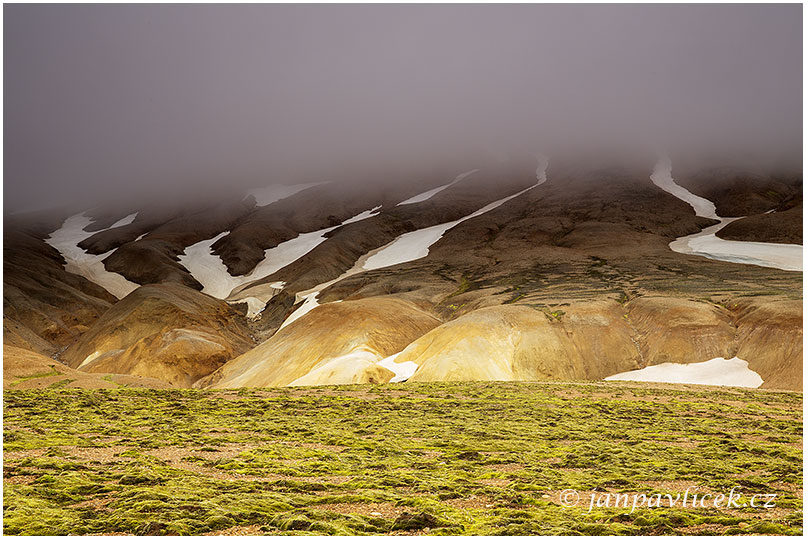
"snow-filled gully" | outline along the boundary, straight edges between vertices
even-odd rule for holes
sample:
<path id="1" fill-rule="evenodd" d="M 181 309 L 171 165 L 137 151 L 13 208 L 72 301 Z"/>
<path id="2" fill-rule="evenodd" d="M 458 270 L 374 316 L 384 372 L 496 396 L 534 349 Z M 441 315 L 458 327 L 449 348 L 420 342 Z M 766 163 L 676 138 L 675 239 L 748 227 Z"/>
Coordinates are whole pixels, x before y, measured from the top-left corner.
<path id="1" fill-rule="evenodd" d="M 366 254 L 359 259 L 352 268 L 333 280 L 320 284 L 313 288 L 297 294 L 297 302 L 303 301 L 302 305 L 286 318 L 280 329 L 292 323 L 312 310 L 319 305 L 317 297 L 321 291 L 346 278 L 367 271 L 387 267 L 424 258 L 429 254 L 429 249 L 435 243 L 450 229 L 467 220 L 484 214 L 500 206 L 510 200 L 536 187 L 533 185 L 514 194 L 491 203 L 471 214 L 457 220 L 417 230 L 403 234 L 385 245 Z"/>
<path id="2" fill-rule="evenodd" d="M 299 259 L 326 240 L 326 234 L 342 226 L 375 216 L 380 206 L 360 213 L 346 220 L 338 225 L 303 234 L 265 250 L 264 257 L 248 275 L 232 276 L 219 256 L 213 254 L 211 245 L 230 232 L 226 231 L 213 238 L 201 241 L 186 248 L 184 254 L 179 256 L 180 261 L 203 287 L 201 291 L 219 299 L 224 299 L 231 303 L 246 303 L 248 308 L 247 316 L 252 318 L 261 313 L 270 298 L 284 287 L 285 283 L 279 281 L 262 286 L 249 288 L 248 292 L 241 293 L 248 284 L 266 277 Z"/>
<path id="3" fill-rule="evenodd" d="M 759 374 L 749 368 L 747 362 L 738 358 L 726 359 L 720 357 L 706 361 L 687 364 L 665 363 L 646 367 L 642 369 L 621 373 L 605 378 L 605 380 L 635 381 L 690 384 L 756 388 L 762 384 L 763 380 Z"/>
<path id="4" fill-rule="evenodd" d="M 418 203 L 429 199 L 440 192 L 459 182 L 478 171 L 480 169 L 474 169 L 460 174 L 452 181 L 446 184 L 414 196 L 397 204 L 398 206 Z"/>
<path id="5" fill-rule="evenodd" d="M 698 233 L 678 238 L 670 243 L 670 248 L 675 252 L 700 256 L 716 260 L 774 268 L 790 271 L 803 271 L 803 247 L 799 245 L 726 240 L 717 237 L 716 233 L 730 223 L 742 218 L 723 218 L 718 216 L 713 203 L 692 193 L 675 183 L 671 173 L 671 162 L 664 157 L 658 162 L 650 178 L 657 186 L 691 205 L 697 216 L 704 217 L 720 221 L 718 224 L 706 228 Z"/>
<path id="6" fill-rule="evenodd" d="M 730 223 L 742 218 L 723 218 L 718 216 L 713 202 L 692 193 L 676 183 L 671 174 L 672 168 L 669 158 L 661 158 L 656 165 L 650 178 L 657 186 L 691 205 L 697 216 L 718 220 L 718 224 L 708 227 L 697 233 L 675 239 L 669 246 L 675 252 L 700 256 L 715 260 L 768 267 L 789 271 L 802 271 L 803 247 L 798 245 L 723 240 L 715 234 Z M 737 357 L 731 359 L 717 358 L 702 362 L 687 364 L 665 363 L 610 376 L 605 380 L 619 380 L 701 384 L 756 388 L 763 384 L 763 378 L 748 367 L 748 363 Z"/>
<path id="7" fill-rule="evenodd" d="M 94 221 L 83 213 L 68 217 L 59 229 L 53 233 L 44 241 L 58 250 L 66 262 L 65 270 L 71 273 L 77 274 L 102 287 L 120 300 L 140 285 L 129 281 L 120 274 L 107 271 L 102 262 L 116 250 L 114 249 L 99 255 L 92 255 L 77 245 L 81 242 L 97 233 L 127 225 L 133 222 L 138 213 L 131 214 L 119 220 L 106 229 L 90 232 L 83 230 Z"/>

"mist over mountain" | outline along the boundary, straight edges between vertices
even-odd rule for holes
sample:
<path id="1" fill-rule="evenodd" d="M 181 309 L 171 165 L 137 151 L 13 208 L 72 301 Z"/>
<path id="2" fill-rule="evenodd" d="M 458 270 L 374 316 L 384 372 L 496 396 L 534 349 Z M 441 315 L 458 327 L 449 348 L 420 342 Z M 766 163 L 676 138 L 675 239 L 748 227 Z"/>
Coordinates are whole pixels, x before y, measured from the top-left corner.
<path id="1" fill-rule="evenodd" d="M 658 149 L 683 157 L 747 156 L 800 163 L 802 96 L 801 5 L 639 5 L 379 6 L 337 5 L 197 6 L 9 5 L 4 8 L 5 55 L 4 190 L 7 211 L 79 201 L 83 203 L 173 191 L 188 196 L 270 184 L 358 179 L 388 184 L 418 180 L 434 169 L 452 170 L 479 157 L 500 160 L 537 153 L 573 155 L 616 154 L 651 160 Z"/>

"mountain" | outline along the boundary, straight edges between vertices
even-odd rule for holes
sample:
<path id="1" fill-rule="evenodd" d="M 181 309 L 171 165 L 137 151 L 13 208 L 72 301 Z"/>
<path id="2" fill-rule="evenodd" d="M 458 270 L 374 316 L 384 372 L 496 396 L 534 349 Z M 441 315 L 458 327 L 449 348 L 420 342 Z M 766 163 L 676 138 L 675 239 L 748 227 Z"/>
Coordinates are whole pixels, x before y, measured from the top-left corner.
<path id="1" fill-rule="evenodd" d="M 279 185 L 203 199 L 171 200 L 6 217 L 4 241 L 4 336 L 8 345 L 35 353 L 86 374 L 147 377 L 175 387 L 236 387 L 463 380 L 559 380 L 654 376 L 671 368 L 692 372 L 690 380 L 721 384 L 720 374 L 694 375 L 716 358 L 730 358 L 764 387 L 802 390 L 802 176 L 789 172 L 682 166 L 662 181 L 647 163 L 598 163 L 569 160 L 547 164 L 531 158 L 492 162 L 480 160 L 452 170 L 428 170 L 412 178 L 395 173 L 330 182 Z"/>

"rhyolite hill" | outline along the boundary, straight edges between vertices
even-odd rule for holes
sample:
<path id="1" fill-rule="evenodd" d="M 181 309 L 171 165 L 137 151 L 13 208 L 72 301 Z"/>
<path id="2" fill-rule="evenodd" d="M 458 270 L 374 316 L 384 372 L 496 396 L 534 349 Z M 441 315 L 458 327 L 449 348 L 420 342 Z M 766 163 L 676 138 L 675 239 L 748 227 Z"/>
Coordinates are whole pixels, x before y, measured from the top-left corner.
<path id="1" fill-rule="evenodd" d="M 375 177 L 273 190 L 190 203 L 182 200 L 6 215 L 4 238 L 4 386 L 45 388 L 67 372 L 67 387 L 106 387 L 118 383 L 162 387 L 235 387 L 464 380 L 594 380 L 663 363 L 694 364 L 717 358 L 741 357 L 769 388 L 802 390 L 802 273 L 674 253 L 668 243 L 715 223 L 648 180 L 653 165 L 599 167 L 552 163 L 546 179 L 536 176 L 534 161 L 469 163 L 454 170 L 433 170 L 415 177 Z M 802 244 L 802 174 L 769 170 L 763 173 L 723 167 L 683 170 L 675 176 L 679 184 L 714 203 L 720 216 L 748 216 L 722 229 L 717 236 L 733 240 Z M 121 294 L 65 269 L 65 258 L 47 241 L 68 217 L 84 211 L 91 220 L 78 250 L 99 262 L 94 270 L 122 276 L 134 291 Z M 396 247 L 372 258 L 397 241 Z"/>

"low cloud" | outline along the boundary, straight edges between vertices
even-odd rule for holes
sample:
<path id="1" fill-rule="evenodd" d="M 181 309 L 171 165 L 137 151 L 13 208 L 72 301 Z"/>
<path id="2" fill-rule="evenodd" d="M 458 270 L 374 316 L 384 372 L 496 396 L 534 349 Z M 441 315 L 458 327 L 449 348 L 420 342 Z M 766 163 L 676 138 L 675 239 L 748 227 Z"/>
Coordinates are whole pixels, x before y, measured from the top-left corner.
<path id="1" fill-rule="evenodd" d="M 394 170 L 396 179 L 409 168 L 452 165 L 473 156 L 523 152 L 652 151 L 659 147 L 671 153 L 752 152 L 800 159 L 802 124 L 802 8 L 798 5 L 293 5 L 167 6 L 145 5 L 6 5 L 5 13 L 5 193 L 7 210 L 48 201 L 158 191 L 168 185 L 196 190 L 215 185 L 243 186 L 334 179 L 369 170 Z"/>

